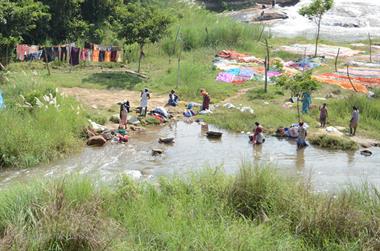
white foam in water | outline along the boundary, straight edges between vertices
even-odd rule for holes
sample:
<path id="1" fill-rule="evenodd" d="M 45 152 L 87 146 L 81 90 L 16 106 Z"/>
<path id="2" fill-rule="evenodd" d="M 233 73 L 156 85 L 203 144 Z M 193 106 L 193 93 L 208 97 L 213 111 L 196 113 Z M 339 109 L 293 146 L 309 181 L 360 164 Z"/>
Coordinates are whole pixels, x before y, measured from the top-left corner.
<path id="1" fill-rule="evenodd" d="M 370 33 L 372 37 L 380 37 L 380 0 L 335 0 L 333 8 L 322 18 L 321 37 L 326 39 L 350 41 L 368 39 L 368 33 Z M 303 6 L 309 4 L 312 0 L 301 0 L 297 5 L 290 7 L 283 8 L 290 18 L 277 22 L 271 27 L 271 31 L 274 35 L 279 36 L 291 37 L 298 36 L 305 36 L 308 38 L 314 38 L 315 36 L 316 26 L 314 22 L 298 14 L 298 10 Z"/>

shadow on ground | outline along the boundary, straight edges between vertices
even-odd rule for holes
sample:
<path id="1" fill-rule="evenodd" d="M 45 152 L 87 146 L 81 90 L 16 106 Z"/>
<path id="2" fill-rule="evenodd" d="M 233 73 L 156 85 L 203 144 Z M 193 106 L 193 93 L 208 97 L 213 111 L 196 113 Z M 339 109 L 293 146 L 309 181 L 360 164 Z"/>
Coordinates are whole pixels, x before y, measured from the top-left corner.
<path id="1" fill-rule="evenodd" d="M 124 89 L 133 90 L 134 87 L 138 84 L 142 82 L 143 81 L 139 78 L 128 73 L 122 72 L 103 72 L 99 73 L 95 73 L 86 78 L 81 81 L 84 83 L 89 83 L 96 84 L 104 86 L 109 89 L 115 88 L 118 89 Z"/>

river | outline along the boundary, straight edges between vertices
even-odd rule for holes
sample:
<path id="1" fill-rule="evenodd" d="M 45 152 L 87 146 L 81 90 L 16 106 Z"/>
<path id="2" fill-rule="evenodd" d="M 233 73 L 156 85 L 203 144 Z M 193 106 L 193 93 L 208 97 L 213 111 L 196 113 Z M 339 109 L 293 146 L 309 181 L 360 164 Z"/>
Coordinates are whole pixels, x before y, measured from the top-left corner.
<path id="1" fill-rule="evenodd" d="M 338 41 L 347 41 L 364 40 L 368 38 L 368 33 L 370 33 L 372 37 L 380 38 L 380 0 L 334 0 L 334 7 L 323 17 L 321 29 L 321 37 L 326 39 Z M 298 10 L 303 6 L 311 2 L 311 0 L 301 0 L 296 6 L 281 8 L 288 14 L 289 18 L 274 23 L 270 29 L 275 36 L 286 37 L 290 37 L 301 36 L 309 38 L 315 38 L 316 24 L 306 18 L 299 15 Z"/>
<path id="2" fill-rule="evenodd" d="M 76 174 L 92 178 L 98 182 L 112 183 L 122 175 L 130 175 L 142 179 L 155 179 L 161 176 L 183 175 L 209 167 L 219 166 L 227 173 L 232 174 L 237 172 L 242 161 L 257 163 L 271 163 L 285 175 L 300 176 L 306 179 L 311 177 L 312 183 L 316 191 L 333 191 L 351 183 L 356 185 L 366 180 L 380 188 L 380 148 L 370 149 L 374 154 L 368 158 L 363 156 L 358 152 L 330 151 L 311 146 L 297 152 L 295 142 L 268 136 L 265 143 L 260 146 L 254 146 L 248 143 L 247 135 L 218 129 L 213 126 L 202 126 L 197 123 L 176 122 L 164 127 L 159 127 L 131 136 L 130 142 L 125 145 L 108 143 L 104 148 L 95 148 L 87 147 L 79 154 L 53 164 L 27 169 L 10 169 L 0 173 L 0 188 L 12 183 L 23 182 L 40 178 L 61 177 L 72 174 Z M 223 135 L 222 140 L 210 140 L 204 135 L 208 129 L 222 131 Z M 158 137 L 174 136 L 176 141 L 173 145 L 162 145 L 158 143 Z M 162 148 L 164 152 L 163 156 L 153 157 L 150 151 L 154 148 Z"/>

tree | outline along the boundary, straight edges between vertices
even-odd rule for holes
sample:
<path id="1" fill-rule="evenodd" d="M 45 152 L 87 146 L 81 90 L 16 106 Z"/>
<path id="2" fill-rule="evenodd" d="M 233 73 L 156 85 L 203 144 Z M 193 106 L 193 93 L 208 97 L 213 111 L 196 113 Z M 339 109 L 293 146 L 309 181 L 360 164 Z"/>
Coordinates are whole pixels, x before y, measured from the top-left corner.
<path id="1" fill-rule="evenodd" d="M 299 101 L 302 97 L 304 92 L 305 93 L 309 93 L 310 94 L 318 88 L 318 82 L 313 79 L 312 78 L 311 72 L 307 72 L 303 73 L 299 73 L 291 77 L 284 75 L 283 75 L 277 79 L 276 84 L 277 85 L 281 87 L 285 90 L 289 90 L 291 94 L 292 97 L 296 97 L 297 99 L 297 109 L 298 119 L 300 122 L 300 116 Z"/>
<path id="2" fill-rule="evenodd" d="M 300 15 L 305 16 L 312 20 L 316 23 L 317 27 L 317 32 L 315 46 L 315 51 L 314 55 L 316 58 L 317 54 L 320 31 L 322 18 L 325 13 L 332 8 L 333 4 L 333 0 L 314 0 L 307 6 L 305 6 L 300 9 L 299 12 Z"/>
<path id="3" fill-rule="evenodd" d="M 19 0 L 15 1 L 0 1 L 0 54 L 1 60 L 4 64 L 8 63 L 11 52 L 16 44 L 29 38 L 31 33 L 36 30 L 39 23 L 46 23 L 50 18 L 48 10 L 44 5 L 37 1 L 31 0 Z"/>
<path id="4" fill-rule="evenodd" d="M 119 6 L 117 9 L 117 15 L 116 28 L 119 38 L 123 38 L 127 44 L 132 44 L 137 43 L 140 49 L 140 53 L 138 67 L 138 72 L 140 72 L 141 66 L 141 61 L 144 55 L 144 45 L 149 42 L 154 43 L 158 42 L 166 32 L 168 27 L 172 20 L 160 10 L 151 6 L 146 6 L 139 3 L 128 3 L 130 4 Z"/>

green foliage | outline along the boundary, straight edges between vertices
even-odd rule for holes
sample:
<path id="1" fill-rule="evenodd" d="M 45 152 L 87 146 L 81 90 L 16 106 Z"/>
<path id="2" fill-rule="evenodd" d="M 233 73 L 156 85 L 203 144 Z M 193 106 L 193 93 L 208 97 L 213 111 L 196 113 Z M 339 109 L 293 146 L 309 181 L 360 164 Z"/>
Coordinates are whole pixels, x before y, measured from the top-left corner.
<path id="1" fill-rule="evenodd" d="M 31 167 L 43 162 L 54 160 L 74 151 L 81 145 L 79 138 L 82 130 L 86 123 L 83 110 L 79 108 L 77 103 L 73 100 L 69 98 L 65 98 L 56 93 L 54 86 L 37 84 L 33 79 L 31 80 L 24 78 L 17 77 L 17 84 L 7 86 L 3 89 L 5 94 L 5 101 L 8 108 L 0 112 L 0 125 L 2 129 L 0 133 L 1 142 L 0 147 L 0 167 Z M 56 97 L 59 107 L 52 105 L 47 105 L 37 109 L 36 102 L 36 97 L 43 102 L 43 96 L 49 93 Z M 34 106 L 31 108 L 22 107 L 24 102 L 20 95 L 24 96 L 26 101 Z M 13 76 L 9 77 L 14 81 Z"/>
<path id="2" fill-rule="evenodd" d="M 340 150 L 356 150 L 358 149 L 358 145 L 353 141 L 344 137 L 333 136 L 323 134 L 325 135 L 317 135 L 310 137 L 309 138 L 309 142 L 314 145 L 316 145 L 320 147 L 325 148 Z"/>
<path id="3" fill-rule="evenodd" d="M 378 238 L 380 219 L 380 201 L 379 192 L 374 188 L 366 185 L 331 194 L 317 193 L 309 189 L 309 184 L 285 177 L 269 167 L 245 164 L 236 176 L 225 175 L 218 169 L 209 169 L 189 177 L 159 179 L 157 184 L 135 182 L 128 178 L 123 178 L 113 190 L 100 185 L 95 188 L 93 182 L 69 177 L 62 181 L 34 183 L 30 185 L 14 186 L 5 190 L 0 195 L 0 246 L 8 250 L 100 250 L 105 248 L 111 250 L 305 250 L 377 250 L 380 244 Z"/>
<path id="4" fill-rule="evenodd" d="M 36 30 L 37 26 L 40 24 L 46 23 L 50 17 L 45 6 L 38 1 L 30 0 L 21 0 L 17 1 L 1 1 L 0 6 L 0 54 L 1 62 L 5 64 L 9 62 L 9 58 L 14 46 L 23 39 L 30 38 L 31 33 Z M 43 38 L 35 38 L 38 39 L 45 39 Z"/>
<path id="5" fill-rule="evenodd" d="M 314 0 L 308 5 L 303 7 L 299 10 L 299 14 L 303 16 L 307 16 L 309 18 L 321 18 L 323 14 L 324 14 L 333 7 L 334 0 Z"/>
<path id="6" fill-rule="evenodd" d="M 318 88 L 318 82 L 313 79 L 312 78 L 311 72 L 308 72 L 304 73 L 299 73 L 295 75 L 290 77 L 285 75 L 280 76 L 276 81 L 276 85 L 283 88 L 285 90 L 289 90 L 293 98 L 294 97 L 302 97 L 302 94 L 306 92 L 310 94 Z"/>

